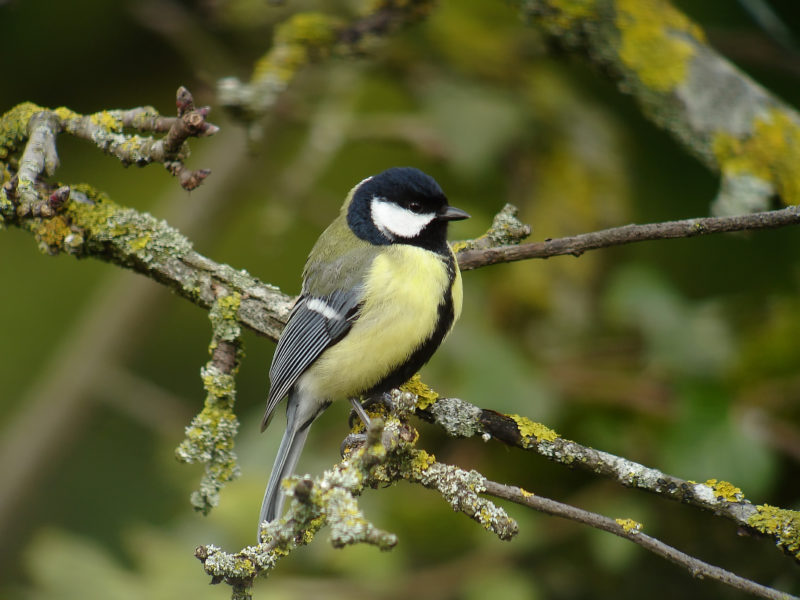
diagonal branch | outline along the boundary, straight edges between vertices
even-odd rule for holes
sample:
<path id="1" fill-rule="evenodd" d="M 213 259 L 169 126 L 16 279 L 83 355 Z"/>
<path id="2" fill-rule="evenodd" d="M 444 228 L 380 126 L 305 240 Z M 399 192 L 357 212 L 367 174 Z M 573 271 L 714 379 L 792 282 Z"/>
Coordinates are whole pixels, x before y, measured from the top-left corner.
<path id="1" fill-rule="evenodd" d="M 779 549 L 800 562 L 800 512 L 767 505 L 756 505 L 746 498 L 742 490 L 729 482 L 712 479 L 702 483 L 688 481 L 627 459 L 568 440 L 544 425 L 518 415 L 506 415 L 495 411 L 483 409 L 458 398 L 438 398 L 437 394 L 416 379 L 402 387 L 406 390 L 417 395 L 418 416 L 440 426 L 452 437 L 468 437 L 481 436 L 486 440 L 494 438 L 508 445 L 532 451 L 550 460 L 570 467 L 583 469 L 614 480 L 626 487 L 641 489 L 669 499 L 710 511 L 733 522 L 747 532 L 772 538 Z"/>
<path id="2" fill-rule="evenodd" d="M 641 532 L 642 525 L 630 519 L 614 519 L 534 494 L 515 486 L 509 486 L 486 480 L 484 486 L 487 494 L 514 502 L 546 514 L 563 518 L 599 529 L 629 540 L 638 545 L 671 562 L 688 570 L 694 577 L 711 579 L 758 597 L 774 600 L 800 600 L 795 596 L 770 588 L 698 559 Z"/>

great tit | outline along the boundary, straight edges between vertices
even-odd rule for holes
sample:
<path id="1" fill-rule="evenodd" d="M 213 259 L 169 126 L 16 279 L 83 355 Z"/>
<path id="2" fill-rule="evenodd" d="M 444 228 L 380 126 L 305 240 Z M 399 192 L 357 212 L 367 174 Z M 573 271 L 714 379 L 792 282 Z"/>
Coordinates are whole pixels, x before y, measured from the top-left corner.
<path id="1" fill-rule="evenodd" d="M 262 523 L 280 517 L 284 496 L 280 492 L 281 481 L 293 473 L 311 424 L 334 401 L 376 396 L 404 383 L 428 361 L 462 313 L 462 282 L 456 259 L 446 240 L 448 222 L 469 218 L 467 213 L 450 205 L 435 179 L 415 168 L 397 167 L 364 179 L 350 191 L 337 217 L 320 236 L 309 255 L 303 273 L 302 290 L 278 342 L 269 373 L 270 387 L 261 431 L 267 427 L 279 402 L 288 394 L 286 427 L 264 496 L 259 521 L 259 537 Z"/>

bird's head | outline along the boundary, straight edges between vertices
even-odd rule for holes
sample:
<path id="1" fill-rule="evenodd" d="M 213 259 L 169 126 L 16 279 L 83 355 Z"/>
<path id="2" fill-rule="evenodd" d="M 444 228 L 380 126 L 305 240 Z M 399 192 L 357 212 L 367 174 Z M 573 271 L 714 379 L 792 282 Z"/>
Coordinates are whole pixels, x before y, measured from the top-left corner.
<path id="1" fill-rule="evenodd" d="M 469 214 L 460 209 L 449 206 L 446 196 L 436 181 L 430 176 L 415 168 L 407 167 L 395 167 L 361 181 L 352 191 L 347 209 L 347 220 L 352 231 L 360 238 L 377 245 L 400 243 L 410 244 L 428 248 L 439 248 L 446 241 L 448 221 L 467 219 Z"/>

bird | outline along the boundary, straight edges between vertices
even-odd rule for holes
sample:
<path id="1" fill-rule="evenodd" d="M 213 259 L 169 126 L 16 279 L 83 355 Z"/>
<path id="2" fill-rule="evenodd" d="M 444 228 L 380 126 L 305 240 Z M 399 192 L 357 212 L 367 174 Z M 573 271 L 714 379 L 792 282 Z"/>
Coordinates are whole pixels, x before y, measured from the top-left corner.
<path id="1" fill-rule="evenodd" d="M 270 384 L 261 432 L 267 428 L 281 399 L 288 396 L 286 408 L 287 423 L 261 505 L 258 540 L 263 523 L 280 517 L 283 505 L 282 480 L 293 473 L 313 421 L 334 401 L 349 400 L 361 415 L 365 414 L 356 398 L 375 398 L 405 383 L 428 361 L 450 331 L 462 312 L 462 281 L 455 255 L 446 241 L 449 222 L 470 218 L 466 212 L 450 205 L 436 179 L 413 167 L 394 167 L 362 180 L 349 192 L 338 215 L 317 240 L 308 257 L 302 275 L 302 289 L 277 344 L 269 372 Z"/>

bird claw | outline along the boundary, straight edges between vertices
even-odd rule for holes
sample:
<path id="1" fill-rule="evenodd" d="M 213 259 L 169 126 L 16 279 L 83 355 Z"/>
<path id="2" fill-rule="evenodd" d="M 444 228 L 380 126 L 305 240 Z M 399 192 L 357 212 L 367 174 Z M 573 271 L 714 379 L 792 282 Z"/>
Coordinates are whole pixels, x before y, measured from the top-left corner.
<path id="1" fill-rule="evenodd" d="M 357 415 L 364 424 L 367 429 L 369 426 L 369 418 L 366 414 L 365 409 L 370 408 L 378 404 L 382 406 L 389 413 L 394 412 L 394 403 L 390 393 L 387 392 L 366 398 L 363 402 L 353 399 L 350 400 L 353 407 L 348 418 L 348 426 L 352 429 L 355 423 Z"/>
<path id="2" fill-rule="evenodd" d="M 366 443 L 367 435 L 363 433 L 356 434 L 352 433 L 346 436 L 342 442 L 340 446 L 340 454 L 343 458 L 348 448 L 352 446 L 356 447 Z"/>

